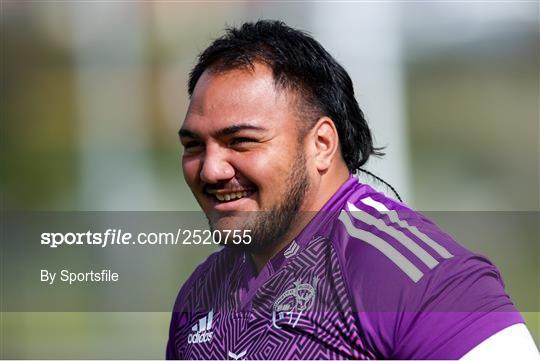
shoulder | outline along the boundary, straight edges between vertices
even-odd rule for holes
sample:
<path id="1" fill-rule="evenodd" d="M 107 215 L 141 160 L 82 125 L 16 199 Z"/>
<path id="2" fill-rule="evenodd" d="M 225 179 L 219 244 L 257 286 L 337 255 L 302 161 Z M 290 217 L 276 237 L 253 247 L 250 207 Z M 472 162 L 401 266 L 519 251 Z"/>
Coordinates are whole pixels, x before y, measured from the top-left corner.
<path id="1" fill-rule="evenodd" d="M 180 359 L 184 358 L 178 351 L 179 334 L 192 324 L 192 319 L 198 310 L 205 307 L 204 302 L 198 302 L 197 299 L 203 299 L 201 292 L 206 292 L 202 285 L 208 281 L 220 266 L 229 255 L 227 250 L 224 249 L 213 253 L 203 262 L 197 267 L 183 284 L 177 296 L 173 307 L 169 330 L 169 337 L 166 349 L 166 359 Z"/>
<path id="2" fill-rule="evenodd" d="M 233 264 L 233 260 L 236 255 L 230 249 L 224 248 L 210 254 L 199 266 L 198 265 L 181 287 L 175 302 L 173 311 L 178 312 L 187 311 L 194 312 L 195 308 L 206 307 L 201 301 L 210 299 L 212 296 L 206 294 L 215 288 L 209 286 L 213 284 L 218 285 L 222 283 L 224 278 L 228 274 L 227 269 Z"/>
<path id="3" fill-rule="evenodd" d="M 498 270 L 487 258 L 463 247 L 444 231 L 422 214 L 399 202 L 369 188 L 361 192 L 353 192 L 344 203 L 337 217 L 332 239 L 347 278 L 357 286 L 364 286 L 383 287 L 392 285 L 392 292 L 397 293 L 401 292 L 425 294 L 426 287 L 433 291 L 434 285 L 457 280 L 472 275 L 488 275 L 503 287 L 503 282 Z"/>
<path id="4" fill-rule="evenodd" d="M 382 357 L 401 358 L 436 358 L 459 357 L 482 338 L 488 336 L 509 325 L 520 322 L 521 318 L 504 289 L 504 284 L 497 268 L 486 258 L 472 252 L 461 246 L 429 219 L 404 204 L 372 190 L 360 192 L 353 192 L 344 203 L 338 215 L 331 239 L 336 250 L 352 301 L 359 316 L 360 327 L 365 331 L 366 343 L 375 349 L 374 353 Z M 448 334 L 447 329 L 456 329 L 455 334 Z"/>
<path id="5" fill-rule="evenodd" d="M 420 213 L 416 212 L 404 204 L 368 188 L 352 193 L 343 203 L 336 220 L 333 237 L 336 249 L 347 266 L 345 270 L 356 279 L 370 277 L 375 281 L 398 282 L 404 285 L 417 284 L 427 275 L 440 265 L 457 256 L 473 255 L 469 251 L 462 247 L 436 225 Z"/>

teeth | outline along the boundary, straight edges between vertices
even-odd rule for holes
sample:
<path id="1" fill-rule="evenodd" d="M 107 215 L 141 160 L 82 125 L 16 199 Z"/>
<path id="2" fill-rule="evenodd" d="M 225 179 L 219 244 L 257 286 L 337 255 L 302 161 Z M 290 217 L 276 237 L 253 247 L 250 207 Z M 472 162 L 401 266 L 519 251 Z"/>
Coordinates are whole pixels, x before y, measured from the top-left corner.
<path id="1" fill-rule="evenodd" d="M 235 192 L 224 194 L 213 193 L 214 196 L 220 201 L 228 201 L 245 197 L 249 194 L 248 193 L 247 191 L 239 191 Z"/>

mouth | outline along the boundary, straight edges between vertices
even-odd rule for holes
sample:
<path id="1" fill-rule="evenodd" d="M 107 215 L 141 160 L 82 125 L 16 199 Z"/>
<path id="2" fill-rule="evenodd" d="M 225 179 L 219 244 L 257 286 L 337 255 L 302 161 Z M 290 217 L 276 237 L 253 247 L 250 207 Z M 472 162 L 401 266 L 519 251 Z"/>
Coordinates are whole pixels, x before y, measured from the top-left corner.
<path id="1" fill-rule="evenodd" d="M 206 194 L 215 201 L 219 203 L 229 203 L 245 198 L 249 197 L 256 192 L 254 189 L 249 189 L 242 188 L 242 189 L 221 190 L 213 189 L 209 189 L 205 190 Z"/>

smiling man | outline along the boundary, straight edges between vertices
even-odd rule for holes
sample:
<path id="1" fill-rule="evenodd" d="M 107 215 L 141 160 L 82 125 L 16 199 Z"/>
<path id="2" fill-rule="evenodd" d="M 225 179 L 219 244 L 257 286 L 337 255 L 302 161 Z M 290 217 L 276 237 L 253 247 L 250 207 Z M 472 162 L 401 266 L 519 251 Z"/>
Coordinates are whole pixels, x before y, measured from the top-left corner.
<path id="1" fill-rule="evenodd" d="M 338 155 L 338 141 L 334 123 L 327 117 L 323 117 L 309 130 L 309 124 L 304 124 L 296 103 L 301 100 L 289 96 L 288 92 L 276 88 L 272 69 L 259 62 L 254 62 L 250 69 L 239 68 L 216 74 L 213 70 L 202 73 L 192 94 L 192 99 L 185 122 L 179 133 L 185 149 L 183 167 L 186 180 L 214 229 L 250 229 L 253 241 L 246 247 L 251 253 L 256 266 L 259 270 L 268 259 L 285 246 L 303 227 L 309 215 L 302 212 L 319 210 L 324 204 L 349 177 L 348 168 Z M 308 134 L 314 141 L 307 154 L 302 141 Z M 325 177 L 317 177 L 319 172 L 331 172 Z"/>
<path id="2" fill-rule="evenodd" d="M 190 76 L 189 91 L 191 102 L 179 134 L 184 150 L 182 163 L 185 179 L 208 219 L 212 230 L 250 230 L 250 244 L 227 245 L 198 267 L 179 292 L 171 320 L 167 357 L 187 359 L 380 359 L 484 357 L 512 344 L 510 356 L 537 356 L 536 349 L 520 315 L 505 292 L 498 270 L 486 259 L 463 248 L 419 213 L 363 184 L 352 175 L 373 155 L 379 154 L 373 145 L 370 130 L 354 97 L 352 82 L 344 69 L 312 37 L 278 22 L 261 21 L 230 30 L 204 50 Z"/>

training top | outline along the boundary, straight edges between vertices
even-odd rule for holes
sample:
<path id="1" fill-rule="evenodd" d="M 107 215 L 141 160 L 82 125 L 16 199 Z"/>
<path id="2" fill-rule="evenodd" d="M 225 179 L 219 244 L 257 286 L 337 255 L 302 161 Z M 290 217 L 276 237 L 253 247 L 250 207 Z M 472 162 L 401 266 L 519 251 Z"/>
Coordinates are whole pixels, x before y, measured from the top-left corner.
<path id="1" fill-rule="evenodd" d="M 233 248 L 225 248 L 211 255 L 193 273 L 180 290 L 173 311 L 166 353 L 168 359 L 457 359 L 490 336 L 511 325 L 524 322 L 505 291 L 503 281 L 497 269 L 489 260 L 462 247 L 423 215 L 359 182 L 352 175 L 328 201 L 298 236 L 257 273 L 249 255 Z"/>

